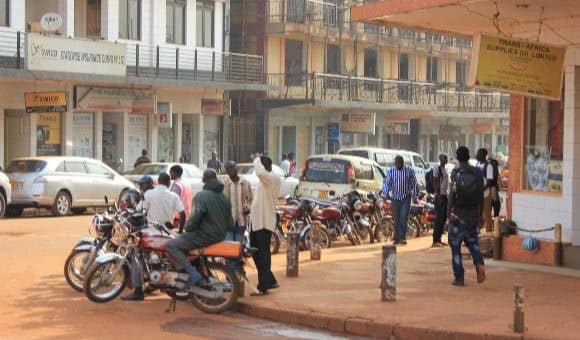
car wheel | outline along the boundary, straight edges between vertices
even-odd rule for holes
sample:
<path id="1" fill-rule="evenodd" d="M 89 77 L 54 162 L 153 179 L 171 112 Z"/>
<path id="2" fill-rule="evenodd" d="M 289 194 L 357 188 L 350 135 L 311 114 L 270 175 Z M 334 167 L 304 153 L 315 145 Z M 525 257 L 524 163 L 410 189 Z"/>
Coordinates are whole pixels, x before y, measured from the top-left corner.
<path id="1" fill-rule="evenodd" d="M 69 214 L 70 214 L 71 206 L 71 199 L 70 195 L 66 192 L 64 191 L 60 191 L 56 196 L 52 209 L 52 211 L 53 215 L 58 216 L 65 216 Z"/>
<path id="2" fill-rule="evenodd" d="M 7 204 L 6 199 L 3 193 L 0 193 L 0 218 L 4 217 L 6 213 Z"/>
<path id="3" fill-rule="evenodd" d="M 15 206 L 8 206 L 6 209 L 6 214 L 5 212 L 6 217 L 19 217 L 22 215 L 24 208 Z"/>

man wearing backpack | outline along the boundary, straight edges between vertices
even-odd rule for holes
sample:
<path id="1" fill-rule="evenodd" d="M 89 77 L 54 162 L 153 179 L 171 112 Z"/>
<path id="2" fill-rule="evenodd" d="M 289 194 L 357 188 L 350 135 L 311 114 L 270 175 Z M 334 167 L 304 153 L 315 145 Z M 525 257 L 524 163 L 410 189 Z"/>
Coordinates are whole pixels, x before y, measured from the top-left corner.
<path id="1" fill-rule="evenodd" d="M 457 159 L 459 163 L 458 167 L 452 171 L 449 195 L 448 210 L 449 228 L 448 237 L 449 243 L 452 253 L 452 265 L 455 279 L 451 284 L 455 286 L 464 286 L 464 269 L 462 263 L 461 246 L 464 242 L 469 250 L 473 259 L 477 274 L 477 282 L 481 283 L 485 281 L 485 276 L 484 261 L 478 243 L 478 235 L 479 225 L 482 215 L 483 193 L 484 186 L 481 171 L 478 169 L 468 164 L 469 158 L 469 151 L 467 147 L 463 146 L 457 149 Z"/>
<path id="2" fill-rule="evenodd" d="M 447 219 L 448 190 L 449 184 L 449 177 L 446 168 L 445 168 L 448 162 L 448 156 L 442 153 L 439 157 L 440 162 L 439 166 L 433 168 L 433 175 L 432 179 L 433 187 L 433 193 L 435 196 L 435 202 L 436 218 L 433 233 L 433 242 L 432 247 L 442 247 L 446 245 L 441 240 L 445 223 Z"/>

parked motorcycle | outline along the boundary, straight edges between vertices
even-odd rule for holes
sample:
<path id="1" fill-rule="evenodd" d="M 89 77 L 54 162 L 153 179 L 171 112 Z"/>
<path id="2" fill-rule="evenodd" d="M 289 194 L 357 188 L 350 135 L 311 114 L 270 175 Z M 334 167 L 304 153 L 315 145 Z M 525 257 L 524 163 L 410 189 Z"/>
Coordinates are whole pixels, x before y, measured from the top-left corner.
<path id="1" fill-rule="evenodd" d="M 352 219 L 354 231 L 358 236 L 361 243 L 372 242 L 374 235 L 370 220 L 373 209 L 373 203 L 364 200 L 366 193 L 362 193 L 358 191 L 352 191 L 346 195 L 347 202 L 351 207 L 350 215 Z"/>
<path id="2" fill-rule="evenodd" d="M 116 215 L 113 227 L 114 233 L 121 236 L 120 248 L 125 250 L 121 253 L 109 253 L 99 256 L 86 274 L 84 282 L 84 293 L 92 301 L 99 303 L 109 302 L 119 296 L 129 282 L 130 274 L 130 263 L 137 260 L 141 267 L 144 279 L 152 288 L 161 290 L 173 298 L 172 303 L 176 299 L 188 300 L 200 310 L 210 313 L 218 313 L 228 310 L 235 304 L 240 293 L 238 275 L 228 268 L 226 261 L 240 261 L 242 255 L 242 244 L 238 242 L 223 241 L 201 249 L 196 249 L 189 254 L 190 261 L 207 281 L 208 285 L 191 287 L 188 291 L 184 289 L 189 277 L 187 273 L 175 270 L 172 262 L 167 255 L 166 242 L 174 237 L 169 229 L 162 225 L 154 223 L 149 225 L 144 216 L 135 213 L 130 216 L 124 216 Z"/>
<path id="3" fill-rule="evenodd" d="M 385 203 L 381 197 L 376 193 L 370 191 L 367 195 L 368 200 L 372 203 L 371 208 L 370 221 L 372 228 L 372 232 L 373 238 L 371 239 L 371 243 L 378 242 L 383 242 L 393 238 L 394 228 L 394 221 L 389 203 L 388 209 L 385 209 Z"/>
<path id="4" fill-rule="evenodd" d="M 305 223 L 306 209 L 307 211 L 306 205 L 294 198 L 287 198 L 287 204 L 278 206 L 276 209 L 276 214 L 277 218 L 276 229 L 274 233 L 272 233 L 270 248 L 272 254 L 278 254 L 282 242 L 287 243 L 287 234 L 290 232 L 300 233 Z"/>
<path id="5" fill-rule="evenodd" d="M 113 218 L 107 210 L 106 212 L 94 214 L 91 224 L 89 228 L 89 232 L 92 237 L 84 237 L 79 240 L 65 261 L 64 268 L 64 275 L 67 282 L 72 288 L 79 292 L 83 292 L 83 282 L 85 273 L 94 262 L 97 257 L 107 252 L 114 252 L 118 249 L 118 245 L 111 241 L 113 237 Z M 108 200 L 105 196 L 105 202 L 108 206 Z"/>

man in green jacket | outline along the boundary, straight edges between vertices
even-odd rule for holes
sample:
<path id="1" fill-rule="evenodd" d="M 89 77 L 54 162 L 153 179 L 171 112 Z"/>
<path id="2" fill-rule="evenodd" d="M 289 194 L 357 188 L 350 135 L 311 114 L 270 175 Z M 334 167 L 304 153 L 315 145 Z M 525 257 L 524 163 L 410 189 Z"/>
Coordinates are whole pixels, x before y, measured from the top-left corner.
<path id="1" fill-rule="evenodd" d="M 179 268 L 184 268 L 189 275 L 188 287 L 199 284 L 203 281 L 201 275 L 193 266 L 189 261 L 187 254 L 194 249 L 205 247 L 211 244 L 223 241 L 225 239 L 227 230 L 233 227 L 233 219 L 231 211 L 231 204 L 228 198 L 223 194 L 224 185 L 218 181 L 216 172 L 211 169 L 204 171 L 203 178 L 204 185 L 203 190 L 196 195 L 193 209 L 190 217 L 185 226 L 185 232 L 174 239 L 167 242 L 166 247 L 168 254 Z"/>

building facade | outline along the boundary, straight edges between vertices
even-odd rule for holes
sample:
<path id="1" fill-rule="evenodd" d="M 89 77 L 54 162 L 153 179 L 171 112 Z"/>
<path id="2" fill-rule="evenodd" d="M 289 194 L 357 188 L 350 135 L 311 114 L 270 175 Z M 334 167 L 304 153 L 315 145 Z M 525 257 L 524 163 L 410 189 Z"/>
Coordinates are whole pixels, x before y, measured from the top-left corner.
<path id="1" fill-rule="evenodd" d="M 562 237 L 564 244 L 564 264 L 580 268 L 580 226 L 576 218 L 580 213 L 576 208 L 580 201 L 580 134 L 577 130 L 580 125 L 580 52 L 580 21 L 577 14 L 580 10 L 576 5 L 566 1 L 556 0 L 548 3 L 499 1 L 495 3 L 436 0 L 411 0 L 404 3 L 379 2 L 367 4 L 353 11 L 356 20 L 380 22 L 385 25 L 411 26 L 463 35 L 474 35 L 480 33 L 491 35 L 513 37 L 548 46 L 554 45 L 566 48 L 563 75 L 562 94 L 559 101 L 524 96 L 515 94 L 511 95 L 509 144 L 510 148 L 510 185 L 508 193 L 510 199 L 508 209 L 510 216 L 521 228 L 533 232 L 519 231 L 521 235 L 530 235 L 549 240 L 554 238 L 553 225 L 562 224 Z M 426 18 L 452 18 L 458 19 L 452 22 L 439 19 L 430 21 Z M 561 69 L 553 68 L 545 71 L 561 73 Z"/>
<path id="2" fill-rule="evenodd" d="M 222 147 L 229 139 L 223 131 L 228 125 L 229 106 L 228 90 L 266 91 L 262 56 L 229 53 L 229 1 L 161 0 L 0 0 L 0 9 L 0 103 L 0 165 L 6 165 L 11 159 L 22 156 L 51 155 L 85 156 L 102 160 L 119 171 L 130 170 L 143 149 L 147 149 L 153 161 L 181 161 L 193 163 L 203 167 L 214 150 L 223 155 Z M 49 98 L 64 101 L 63 105 L 51 105 Z"/>
<path id="3" fill-rule="evenodd" d="M 471 41 L 394 27 L 381 27 L 370 24 L 356 23 L 350 20 L 350 5 L 342 1 L 288 0 L 241 0 L 236 5 L 242 15 L 232 21 L 232 49 L 245 53 L 263 53 L 269 88 L 268 93 L 250 97 L 238 94 L 239 101 L 233 101 L 234 115 L 238 115 L 240 120 L 255 116 L 255 150 L 265 150 L 276 159 L 290 152 L 295 154 L 300 165 L 309 155 L 336 151 L 342 147 L 368 145 L 422 152 L 426 159 L 434 161 L 441 152 L 451 152 L 460 144 L 467 144 L 473 147 L 486 147 L 494 152 L 507 153 L 509 97 L 499 93 L 469 90 L 465 87 L 471 55 Z"/>

